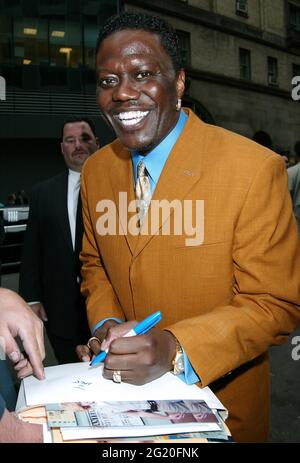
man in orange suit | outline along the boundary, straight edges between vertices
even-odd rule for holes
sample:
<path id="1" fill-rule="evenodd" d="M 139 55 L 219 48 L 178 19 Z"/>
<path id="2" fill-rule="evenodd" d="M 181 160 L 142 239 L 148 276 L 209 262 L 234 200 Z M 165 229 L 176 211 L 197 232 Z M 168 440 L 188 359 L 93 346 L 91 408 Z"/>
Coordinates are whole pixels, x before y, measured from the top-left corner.
<path id="1" fill-rule="evenodd" d="M 109 19 L 100 33 L 96 50 L 97 96 L 101 112 L 114 129 L 118 138 L 86 161 L 82 175 L 82 196 L 85 231 L 81 256 L 83 277 L 82 292 L 87 298 L 88 319 L 94 338 L 89 341 L 90 350 L 82 346 L 78 348 L 79 356 L 87 361 L 93 353 L 109 348 L 103 369 L 105 378 L 142 385 L 172 370 L 188 383 L 196 383 L 201 387 L 209 385 L 229 411 L 228 424 L 235 440 L 241 442 L 259 442 L 268 440 L 269 390 L 268 347 L 283 343 L 298 324 L 300 317 L 300 251 L 296 225 L 292 212 L 285 166 L 279 155 L 245 138 L 217 127 L 205 124 L 190 110 L 180 108 L 180 101 L 184 91 L 185 74 L 181 64 L 177 37 L 172 28 L 161 19 L 141 14 L 125 13 Z M 134 324 L 156 310 L 162 311 L 162 322 L 146 334 L 134 337 L 122 337 Z M 155 215 L 158 206 L 170 206 L 161 214 Z"/>

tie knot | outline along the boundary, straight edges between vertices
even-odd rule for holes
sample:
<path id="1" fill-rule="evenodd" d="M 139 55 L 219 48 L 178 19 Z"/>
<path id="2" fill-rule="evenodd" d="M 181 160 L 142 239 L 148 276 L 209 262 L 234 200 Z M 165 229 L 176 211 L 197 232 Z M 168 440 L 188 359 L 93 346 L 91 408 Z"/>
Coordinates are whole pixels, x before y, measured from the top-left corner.
<path id="1" fill-rule="evenodd" d="M 138 163 L 137 170 L 137 176 L 138 178 L 147 175 L 146 172 L 146 167 L 143 161 L 141 161 Z"/>

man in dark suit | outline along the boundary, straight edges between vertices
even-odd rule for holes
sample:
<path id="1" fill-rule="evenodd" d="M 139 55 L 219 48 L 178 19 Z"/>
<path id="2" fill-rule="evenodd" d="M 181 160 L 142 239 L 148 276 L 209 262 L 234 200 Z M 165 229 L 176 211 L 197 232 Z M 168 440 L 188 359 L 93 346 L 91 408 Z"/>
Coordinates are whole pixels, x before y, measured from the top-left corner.
<path id="1" fill-rule="evenodd" d="M 82 166 L 88 157 L 98 149 L 98 141 L 92 121 L 85 118 L 70 118 L 63 124 L 61 149 L 67 168 L 64 172 L 39 184 L 33 188 L 30 200 L 30 213 L 24 242 L 20 276 L 20 293 L 31 306 L 33 311 L 44 321 L 48 336 L 59 364 L 78 361 L 75 351 L 76 344 L 85 343 L 90 333 L 88 327 L 84 300 L 80 293 L 80 267 L 79 254 L 81 249 L 83 229 L 80 194 L 80 174 Z"/>
<path id="2" fill-rule="evenodd" d="M 2 258 L 2 252 L 1 247 L 4 241 L 5 237 L 5 232 L 4 223 L 2 218 L 0 215 L 0 287 L 1 285 L 1 276 Z"/>

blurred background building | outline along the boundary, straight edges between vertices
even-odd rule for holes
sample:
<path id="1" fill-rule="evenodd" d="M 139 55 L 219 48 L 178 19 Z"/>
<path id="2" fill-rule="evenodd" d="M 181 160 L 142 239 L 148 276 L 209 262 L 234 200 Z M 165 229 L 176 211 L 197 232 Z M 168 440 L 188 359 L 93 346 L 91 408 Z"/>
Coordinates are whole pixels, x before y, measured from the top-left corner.
<path id="1" fill-rule="evenodd" d="M 126 3 L 126 9 L 145 9 L 153 11 L 168 19 L 179 32 L 184 52 L 185 63 L 190 82 L 187 92 L 195 107 L 214 123 L 251 138 L 259 131 L 257 139 L 271 143 L 274 149 L 282 154 L 287 153 L 294 155 L 293 149 L 295 141 L 299 139 L 300 106 L 291 99 L 292 77 L 300 74 L 300 0 L 166 0 L 162 2 L 158 0 L 132 0 Z"/>
<path id="2" fill-rule="evenodd" d="M 299 139 L 300 106 L 291 99 L 292 77 L 300 74 L 300 0 L 158 0 L 0 0 L 0 75 L 6 79 L 6 99 L 0 102 L 0 131 L 1 143 L 0 162 L 3 167 L 0 173 L 0 202 L 4 202 L 10 192 L 21 188 L 29 191 L 33 184 L 58 172 L 63 166 L 59 145 L 60 128 L 64 118 L 72 114 L 84 114 L 94 118 L 102 144 L 107 143 L 113 138 L 113 134 L 101 118 L 95 99 L 94 49 L 98 31 L 106 17 L 121 10 L 150 11 L 168 19 L 178 31 L 181 40 L 188 81 L 185 104 L 191 107 L 206 121 L 222 126 L 251 138 L 267 140 L 277 152 L 292 154 L 295 141 Z"/>
<path id="3" fill-rule="evenodd" d="M 182 45 L 184 62 L 187 72 L 187 89 L 184 102 L 207 122 L 219 125 L 256 140 L 293 159 L 295 142 L 300 139 L 300 103 L 291 99 L 292 76 L 300 76 L 300 0 L 26 0 L 0 0 L 0 214 L 4 220 L 6 236 L 0 251 L 3 263 L 3 286 L 18 290 L 18 274 L 23 237 L 29 210 L 26 196 L 22 191 L 29 193 L 32 186 L 39 181 L 51 177 L 63 169 L 64 165 L 60 151 L 60 133 L 63 120 L 71 115 L 86 115 L 94 120 L 102 145 L 111 141 L 114 135 L 101 118 L 96 102 L 95 91 L 94 50 L 98 31 L 107 17 L 122 10 L 148 11 L 168 19 L 178 31 Z M 291 357 L 291 338 L 283 348 L 271 348 L 272 407 L 271 411 L 272 437 L 274 442 L 300 442 L 299 417 L 299 390 L 300 382 L 298 365 Z M 3 100 L 3 78 L 5 78 L 6 96 Z M 10 208 L 1 208 L 1 204 L 6 205 L 12 200 Z M 52 364 L 54 359 L 50 356 L 45 364 Z"/>

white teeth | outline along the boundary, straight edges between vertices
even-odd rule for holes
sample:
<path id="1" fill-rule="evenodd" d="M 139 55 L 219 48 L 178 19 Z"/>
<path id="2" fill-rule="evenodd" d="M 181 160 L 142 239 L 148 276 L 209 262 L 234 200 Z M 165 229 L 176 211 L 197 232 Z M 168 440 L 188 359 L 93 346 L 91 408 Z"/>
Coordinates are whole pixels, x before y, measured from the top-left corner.
<path id="1" fill-rule="evenodd" d="M 129 111 L 131 112 L 126 112 L 120 113 L 115 117 L 117 117 L 121 120 L 135 119 L 144 117 L 150 112 L 148 111 Z"/>
<path id="2" fill-rule="evenodd" d="M 121 121 L 122 125 L 127 126 L 133 126 L 139 123 L 144 118 L 138 118 L 134 119 L 126 120 Z"/>
<path id="3" fill-rule="evenodd" d="M 149 111 L 130 111 L 128 112 L 122 112 L 115 116 L 124 126 L 132 126 L 138 124 L 144 118 L 148 115 Z"/>

